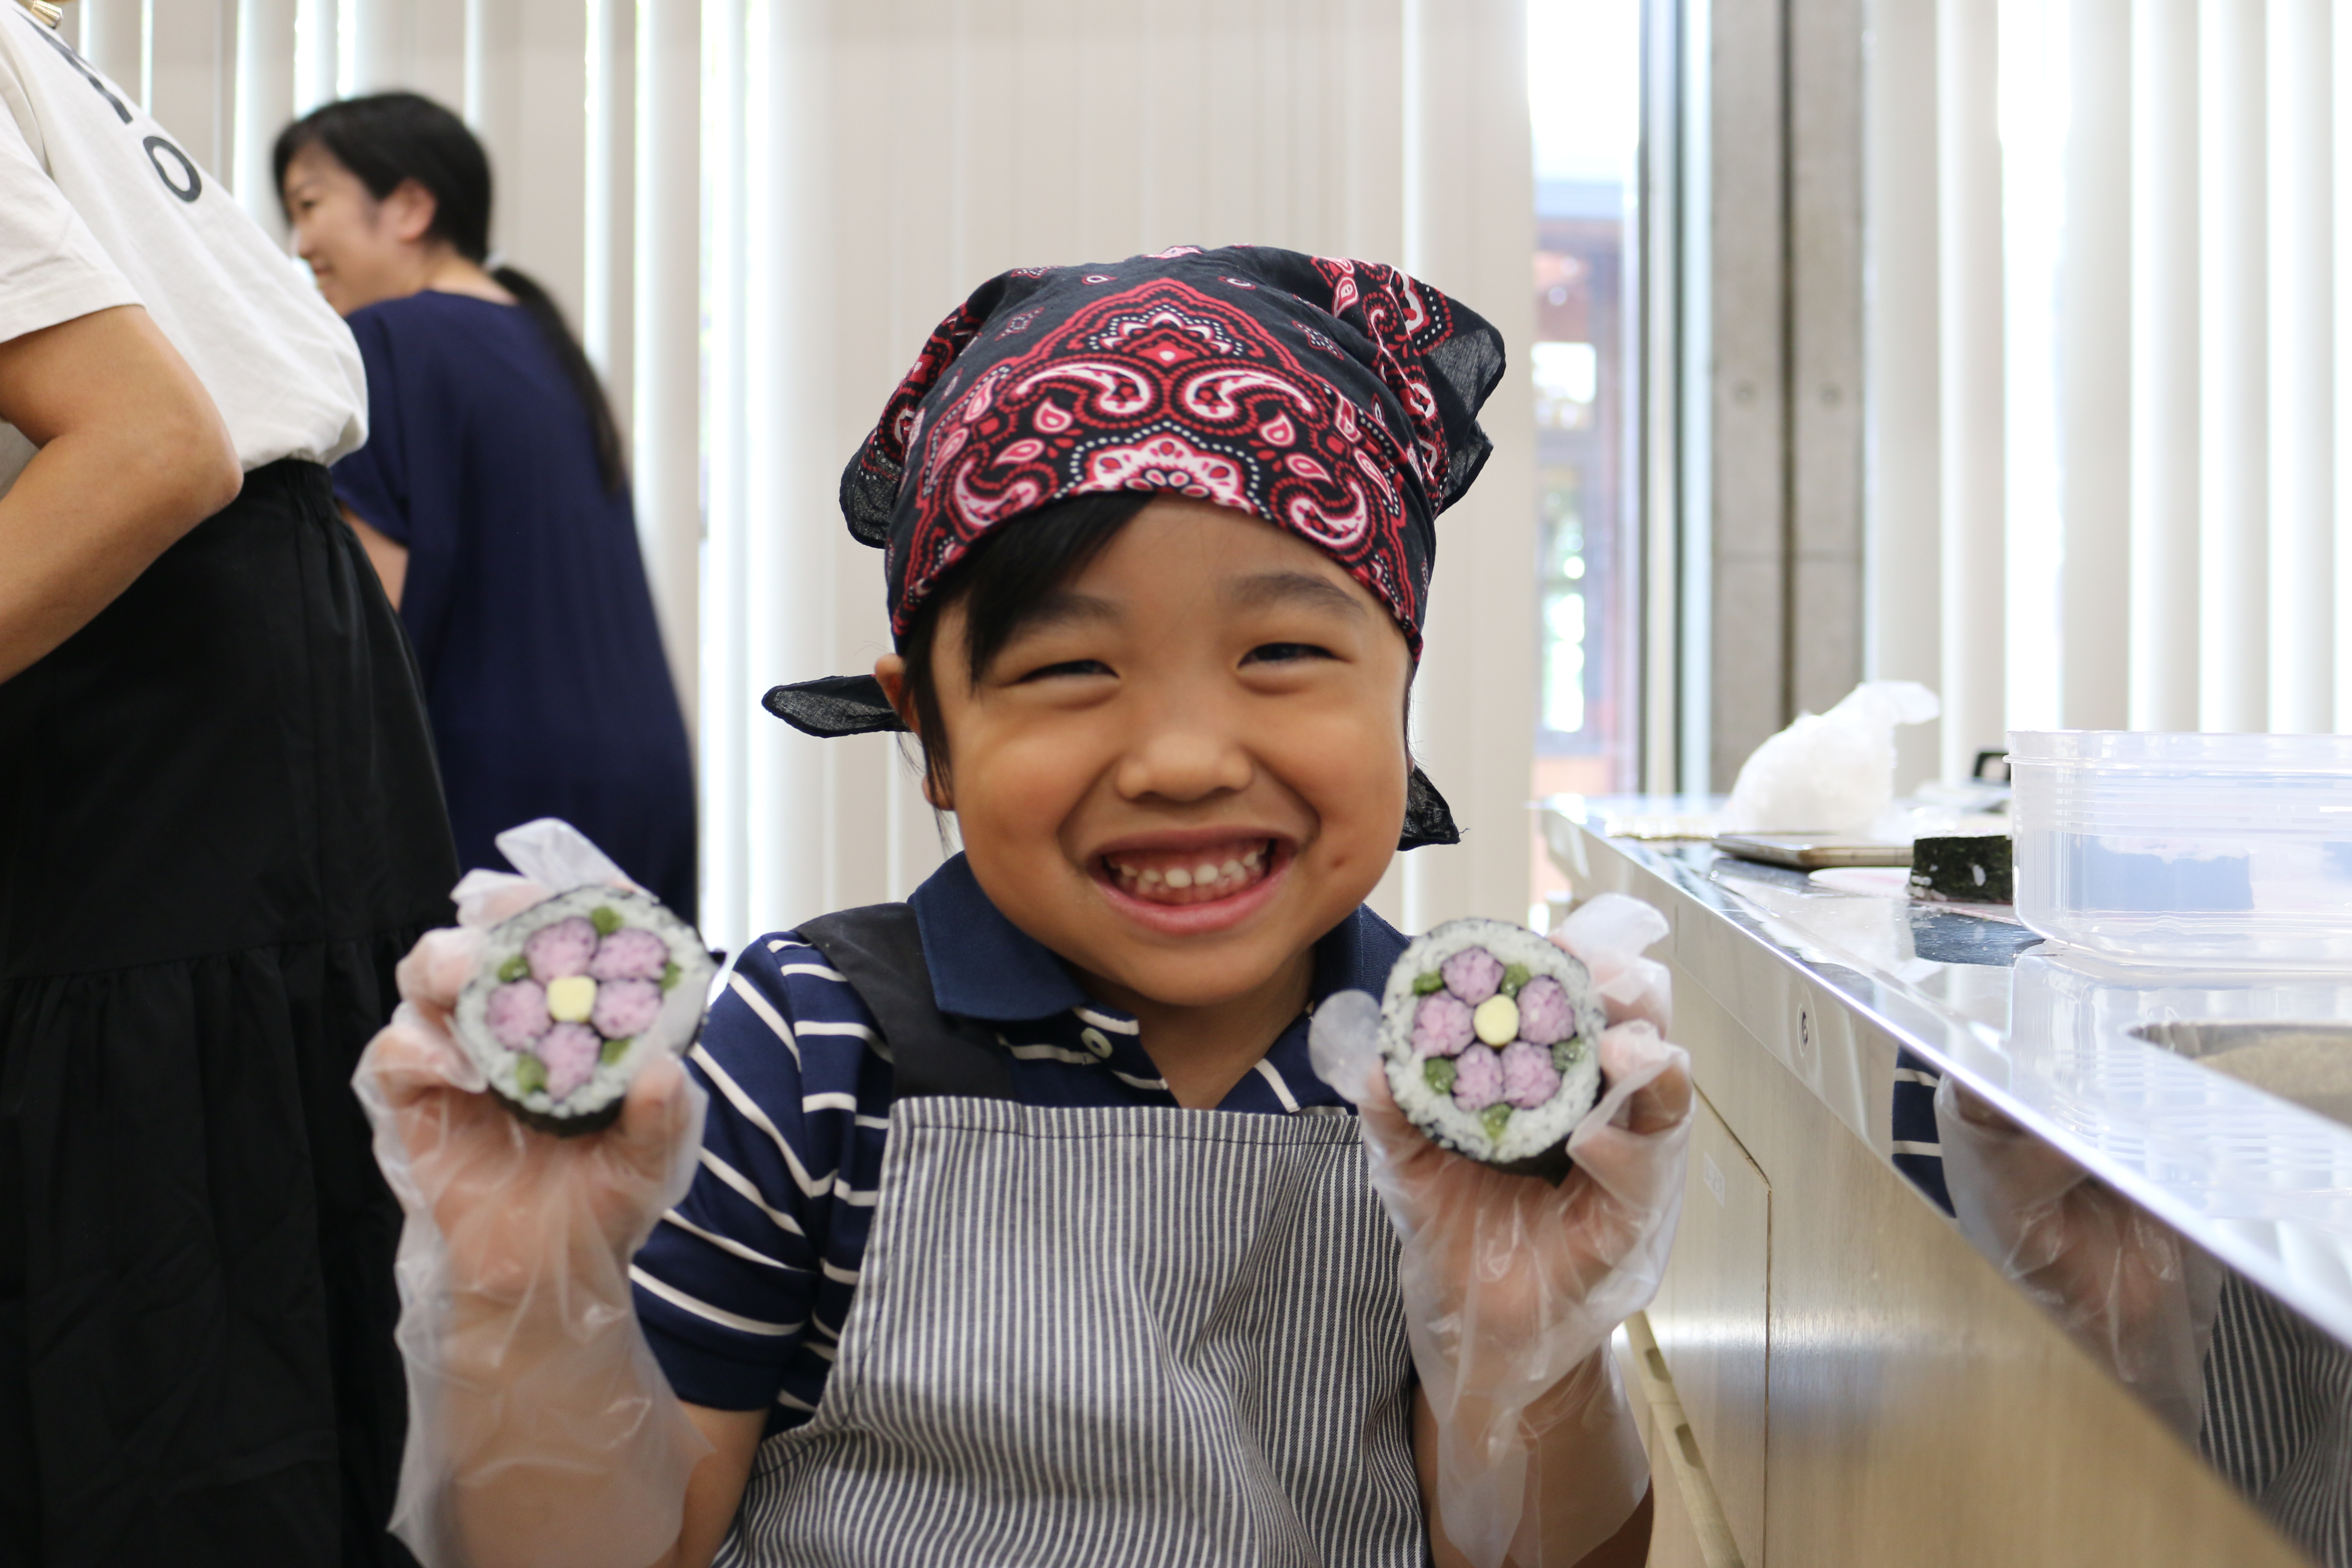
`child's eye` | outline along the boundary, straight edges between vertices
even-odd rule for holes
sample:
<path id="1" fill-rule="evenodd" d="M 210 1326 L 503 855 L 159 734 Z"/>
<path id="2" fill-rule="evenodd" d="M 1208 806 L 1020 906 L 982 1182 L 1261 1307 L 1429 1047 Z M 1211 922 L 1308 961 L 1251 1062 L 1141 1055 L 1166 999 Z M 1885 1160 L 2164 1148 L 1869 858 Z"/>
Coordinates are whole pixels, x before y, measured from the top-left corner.
<path id="1" fill-rule="evenodd" d="M 1297 642 L 1275 642 L 1259 646 L 1250 650 L 1242 662 L 1245 665 L 1255 663 L 1279 663 L 1315 659 L 1328 659 L 1334 657 L 1329 650 L 1318 645 Z"/>
<path id="2" fill-rule="evenodd" d="M 1107 664 L 1096 659 L 1077 659 L 1048 665 L 1028 671 L 1018 678 L 1013 684 L 1022 684 L 1048 679 L 1109 675 L 1114 673 Z"/>

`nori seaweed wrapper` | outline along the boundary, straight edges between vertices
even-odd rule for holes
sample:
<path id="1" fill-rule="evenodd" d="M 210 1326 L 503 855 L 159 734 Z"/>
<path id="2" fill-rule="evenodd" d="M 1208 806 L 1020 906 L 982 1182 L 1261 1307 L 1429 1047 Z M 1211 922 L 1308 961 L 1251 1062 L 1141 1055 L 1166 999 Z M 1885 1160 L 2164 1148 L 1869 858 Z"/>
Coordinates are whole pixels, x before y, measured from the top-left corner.
<path id="1" fill-rule="evenodd" d="M 1915 842 L 1909 885 L 1912 897 L 1924 900 L 2006 904 L 2014 902 L 2013 841 L 2005 835 L 1923 837 Z"/>

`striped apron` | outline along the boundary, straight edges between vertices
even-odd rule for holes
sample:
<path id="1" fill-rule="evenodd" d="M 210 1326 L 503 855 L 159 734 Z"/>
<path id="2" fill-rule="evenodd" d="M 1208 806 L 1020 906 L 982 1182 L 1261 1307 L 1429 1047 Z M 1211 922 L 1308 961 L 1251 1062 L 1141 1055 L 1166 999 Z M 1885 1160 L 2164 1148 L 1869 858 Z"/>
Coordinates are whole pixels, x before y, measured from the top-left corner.
<path id="1" fill-rule="evenodd" d="M 802 928 L 868 1000 L 892 1051 L 897 1084 L 875 1221 L 835 1365 L 812 1420 L 763 1444 L 721 1563 L 740 1564 L 1423 1564 L 1429 1556 L 1410 1438 L 1413 1384 L 1396 1279 L 1398 1241 L 1368 1186 L 1356 1120 L 1341 1115 L 1264 1116 L 1158 1108 L 1038 1108 L 1012 1101 L 1001 1042 L 932 1009 L 911 914 L 885 905 Z"/>
<path id="2" fill-rule="evenodd" d="M 2352 1568 L 2352 1352 L 2233 1271 L 2226 1276 L 2220 1296 L 2211 1345 L 2203 1367 L 2204 1402 L 2199 1449 L 2285 1535 L 2325 1568 Z"/>

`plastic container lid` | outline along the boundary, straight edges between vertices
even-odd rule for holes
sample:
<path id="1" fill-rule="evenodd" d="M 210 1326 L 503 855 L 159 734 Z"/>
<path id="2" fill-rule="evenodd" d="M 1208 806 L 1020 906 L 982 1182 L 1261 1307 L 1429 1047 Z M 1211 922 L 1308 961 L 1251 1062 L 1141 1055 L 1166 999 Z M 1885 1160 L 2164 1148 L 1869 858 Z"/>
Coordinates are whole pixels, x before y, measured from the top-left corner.
<path id="1" fill-rule="evenodd" d="M 2352 734 L 2216 733 L 2095 731 L 2010 731 L 2010 764 L 2058 763 L 2094 767 L 2189 767 L 2200 770 L 2259 773 L 2343 773 L 2352 781 Z"/>

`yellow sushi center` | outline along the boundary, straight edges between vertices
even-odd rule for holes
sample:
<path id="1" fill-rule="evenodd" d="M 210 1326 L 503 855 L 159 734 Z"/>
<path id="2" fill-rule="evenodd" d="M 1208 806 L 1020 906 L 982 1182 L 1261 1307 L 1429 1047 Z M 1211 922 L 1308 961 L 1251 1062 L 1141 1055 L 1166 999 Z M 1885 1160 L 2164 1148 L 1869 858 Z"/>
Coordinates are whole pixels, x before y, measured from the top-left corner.
<path id="1" fill-rule="evenodd" d="M 1474 1032 L 1479 1040 L 1492 1047 L 1499 1047 L 1516 1039 L 1519 1025 L 1519 1011 L 1514 998 L 1497 994 L 1480 1004 L 1473 1014 Z"/>
<path id="2" fill-rule="evenodd" d="M 586 1020 L 593 1010 L 597 988 L 595 981 L 587 975 L 561 977 L 549 982 L 546 988 L 547 1007 L 551 1016 L 558 1022 L 576 1023 Z M 1516 1010 L 1512 1017 L 1516 1027 Z"/>

